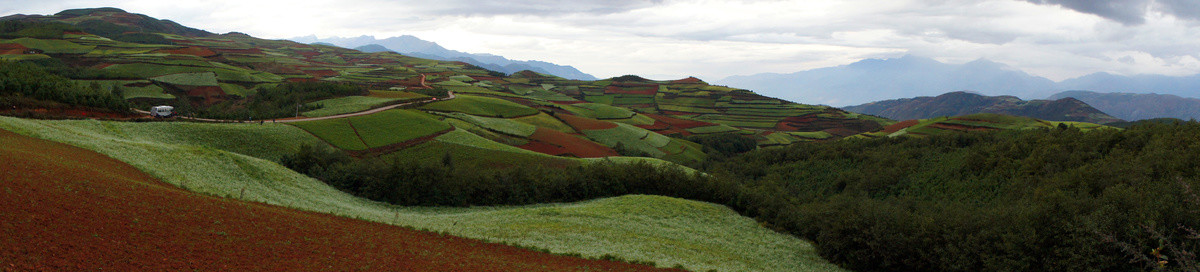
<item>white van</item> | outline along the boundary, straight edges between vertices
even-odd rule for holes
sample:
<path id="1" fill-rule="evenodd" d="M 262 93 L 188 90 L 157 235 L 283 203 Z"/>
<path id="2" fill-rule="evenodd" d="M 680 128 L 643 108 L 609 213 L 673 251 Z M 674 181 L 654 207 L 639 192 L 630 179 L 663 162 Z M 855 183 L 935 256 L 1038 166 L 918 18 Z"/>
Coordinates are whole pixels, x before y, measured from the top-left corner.
<path id="1" fill-rule="evenodd" d="M 162 106 L 155 106 L 151 108 L 150 112 L 152 116 L 160 118 L 163 118 L 171 116 L 174 113 L 172 112 L 173 108 L 172 106 L 160 105 Z"/>

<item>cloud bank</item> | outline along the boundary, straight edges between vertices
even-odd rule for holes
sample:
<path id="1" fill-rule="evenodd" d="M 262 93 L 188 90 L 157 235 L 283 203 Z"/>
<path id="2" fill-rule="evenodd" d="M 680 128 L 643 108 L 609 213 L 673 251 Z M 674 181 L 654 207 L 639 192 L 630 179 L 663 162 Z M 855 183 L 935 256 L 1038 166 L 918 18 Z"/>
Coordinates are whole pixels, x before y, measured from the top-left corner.
<path id="1" fill-rule="evenodd" d="M 88 0 L 42 1 L 0 0 L 0 13 L 47 14 L 70 8 L 112 6 L 215 32 L 238 31 L 265 38 L 287 38 L 314 34 L 322 37 L 372 35 L 381 38 L 411 34 L 455 50 L 502 55 L 514 59 L 541 60 L 570 65 L 600 77 L 634 74 L 663 79 L 690 76 L 715 79 L 733 75 L 773 72 L 783 73 L 846 64 L 865 58 L 890 58 L 912 53 L 952 64 L 985 58 L 1037 75 L 1059 80 L 1097 72 L 1182 75 L 1200 73 L 1200 16 L 1200 2 L 1192 0 L 895 0 L 891 1 L 845 0 L 786 1 L 782 0 L 603 0 L 414 1 L 358 0 L 307 2 L 275 0 L 228 0 L 171 2 L 152 0 Z"/>

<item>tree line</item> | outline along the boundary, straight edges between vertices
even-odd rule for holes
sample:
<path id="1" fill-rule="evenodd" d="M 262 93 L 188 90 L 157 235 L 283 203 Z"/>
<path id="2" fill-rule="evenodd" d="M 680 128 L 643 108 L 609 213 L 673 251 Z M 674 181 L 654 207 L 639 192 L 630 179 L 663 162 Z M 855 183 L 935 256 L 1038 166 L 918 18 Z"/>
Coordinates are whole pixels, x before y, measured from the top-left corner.
<path id="1" fill-rule="evenodd" d="M 1167 257 L 1168 247 L 1198 252 L 1192 227 L 1200 226 L 1199 203 L 1185 201 L 1196 196 L 1183 188 L 1195 187 L 1200 166 L 1200 124 L 1192 121 L 1170 124 L 1143 124 L 1124 130 L 1080 131 L 1070 127 L 1037 130 L 969 133 L 914 138 L 853 139 L 811 143 L 751 151 L 706 165 L 707 175 L 641 164 L 593 164 L 563 168 L 526 166 L 503 169 L 475 169 L 449 160 L 420 162 L 376 158 L 354 159 L 340 151 L 308 147 L 282 160 L 285 165 L 358 196 L 405 205 L 499 205 L 573 201 L 627 194 L 655 194 L 724 204 L 771 227 L 814 241 L 821 256 L 850 269 L 862 271 L 1096 271 L 1187 270 L 1187 256 Z M 1129 262 L 1133 255 L 1152 262 Z"/>
<path id="2" fill-rule="evenodd" d="M 110 88 L 106 88 L 97 84 L 80 84 L 60 75 L 51 73 L 37 65 L 28 63 L 0 61 L 0 106 L 9 107 L 62 107 L 83 106 L 103 109 L 115 112 L 127 112 L 130 108 L 129 103 L 124 100 L 122 90 L 119 86 Z"/>

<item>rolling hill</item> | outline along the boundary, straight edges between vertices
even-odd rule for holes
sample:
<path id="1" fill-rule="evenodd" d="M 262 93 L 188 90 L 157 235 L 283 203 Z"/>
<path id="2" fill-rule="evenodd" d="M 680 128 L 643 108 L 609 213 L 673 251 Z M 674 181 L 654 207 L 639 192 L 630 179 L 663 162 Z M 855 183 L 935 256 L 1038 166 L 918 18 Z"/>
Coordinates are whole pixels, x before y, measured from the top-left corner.
<path id="1" fill-rule="evenodd" d="M 849 111 L 880 116 L 897 120 L 926 119 L 937 117 L 946 117 L 966 115 L 978 113 L 994 113 L 1035 118 L 1054 121 L 1069 121 L 1086 122 L 1100 124 L 1123 121 L 1098 110 L 1079 100 L 1071 98 L 1063 98 L 1055 100 L 1032 100 L 1028 101 L 1010 96 L 986 96 L 965 92 L 951 92 L 934 97 L 921 97 L 881 101 L 859 105 L 842 107 Z"/>
<path id="2" fill-rule="evenodd" d="M 1052 95 L 1049 99 L 1073 98 L 1082 101 L 1116 117 L 1131 121 L 1160 118 L 1175 118 L 1184 120 L 1195 119 L 1200 119 L 1200 99 L 1192 98 L 1187 98 L 1169 94 L 1107 93 L 1084 91 L 1068 91 Z"/>
<path id="3" fill-rule="evenodd" d="M 0 202 L 2 208 L 0 232 L 14 234 L 1 242 L 0 261 L 6 270 L 306 270 L 413 269 L 437 267 L 459 271 L 526 271 L 531 270 L 610 271 L 657 270 L 652 267 L 610 261 L 588 260 L 454 237 L 383 224 L 203 195 L 179 189 L 120 161 L 89 150 L 0 130 L 0 160 L 6 174 L 0 180 L 5 195 Z"/>
<path id="4" fill-rule="evenodd" d="M 298 115 L 321 116 L 376 107 L 455 92 L 471 98 L 435 102 L 419 110 L 438 114 L 435 119 L 495 142 L 554 155 L 577 157 L 610 155 L 619 149 L 627 155 L 648 156 L 686 164 L 705 160 L 700 147 L 679 138 L 686 136 L 735 133 L 757 140 L 763 146 L 842 137 L 880 129 L 888 120 L 846 112 L 832 107 L 805 105 L 759 95 L 751 91 L 712 85 L 695 78 L 667 81 L 651 81 L 633 75 L 593 81 L 572 80 L 526 70 L 509 75 L 461 62 L 421 59 L 388 52 L 370 53 L 330 46 L 302 44 L 290 41 L 258 39 L 241 33 L 214 34 L 108 8 L 71 10 L 48 16 L 16 16 L 4 21 L 18 31 L 1 35 L 0 46 L 30 49 L 5 52 L 0 58 L 34 64 L 80 85 L 119 95 L 135 106 L 174 105 L 180 114 L 222 119 L 249 120 L 274 119 Z M 501 100 L 520 111 L 500 114 L 455 110 L 498 106 Z M 368 147 L 392 152 L 403 147 L 367 143 Z M 514 133 L 511 124 L 526 124 L 538 128 Z M 87 29 L 105 30 L 101 34 L 89 33 Z M 159 28 L 170 32 L 146 32 Z M 400 144 L 387 140 L 378 143 Z M 144 18 L 132 22 L 127 18 Z"/>
<path id="5" fill-rule="evenodd" d="M 1114 129 L 1116 128 L 1084 122 L 1062 121 L 1047 121 L 1034 118 L 1014 116 L 990 113 L 978 113 L 966 115 L 950 117 L 945 116 L 926 119 L 913 119 L 892 124 L 880 131 L 861 134 L 855 136 L 868 138 L 883 137 L 921 137 L 933 135 L 943 135 L 967 132 L 1013 130 L 1044 129 L 1066 127 L 1073 127 L 1085 131 L 1100 129 Z"/>
<path id="6" fill-rule="evenodd" d="M 0 57 L 2 67 L 51 75 L 35 81 L 82 88 L 89 96 L 52 96 L 13 104 L 17 109 L 38 112 L 45 101 L 80 106 L 80 97 L 116 97 L 137 107 L 164 104 L 176 106 L 179 115 L 257 121 L 249 124 L 211 124 L 187 122 L 129 122 L 88 120 L 48 121 L 0 117 L 0 127 L 21 134 L 70 144 L 112 157 L 168 184 L 194 192 L 388 224 L 400 225 L 591 258 L 619 259 L 699 270 L 837 270 L 836 266 L 820 260 L 810 243 L 769 229 L 731 209 L 714 204 L 657 196 L 619 196 L 585 202 L 503 207 L 403 207 L 359 198 L 280 165 L 281 158 L 294 154 L 306 145 L 348 153 L 358 159 L 428 162 L 451 161 L 460 167 L 510 168 L 527 164 L 560 169 L 593 164 L 647 164 L 654 167 L 693 170 L 677 165 L 699 163 L 708 159 L 703 147 L 684 138 L 691 136 L 740 135 L 765 146 L 839 138 L 882 128 L 889 120 L 846 112 L 837 108 L 797 104 L 738 89 L 711 85 L 695 78 L 658 82 L 631 76 L 592 81 L 571 80 L 526 70 L 507 75 L 465 63 L 414 58 L 390 52 L 369 53 L 337 47 L 258 39 L 241 33 L 214 34 L 111 8 L 70 10 L 48 16 L 30 15 L 6 17 L 0 39 Z M 280 124 L 269 120 L 299 116 L 325 116 L 384 106 L 414 99 L 425 102 L 361 116 Z M 8 89 L 0 91 L 0 99 L 23 96 Z M 91 113 L 87 107 L 73 110 Z"/>

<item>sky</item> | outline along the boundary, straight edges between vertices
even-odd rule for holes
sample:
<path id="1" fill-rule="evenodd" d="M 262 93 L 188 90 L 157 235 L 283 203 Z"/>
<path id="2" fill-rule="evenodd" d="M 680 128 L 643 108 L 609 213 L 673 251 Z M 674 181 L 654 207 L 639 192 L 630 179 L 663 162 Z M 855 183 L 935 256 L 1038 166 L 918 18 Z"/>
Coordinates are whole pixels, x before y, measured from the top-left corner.
<path id="1" fill-rule="evenodd" d="M 1092 73 L 1190 75 L 1200 72 L 1200 0 L 887 0 L 805 0 L 801 1 L 753 0 L 518 0 L 496 1 L 460 0 L 341 0 L 337 1 L 235 0 L 164 1 L 158 0 L 0 0 L 0 14 L 52 14 L 65 9 L 89 7 L 115 7 L 217 33 L 236 31 L 262 38 L 282 39 L 310 35 L 321 37 L 370 35 L 379 38 L 408 35 L 435 42 L 449 49 L 473 53 L 489 53 L 520 60 L 541 60 L 574 67 L 601 78 L 635 73 L 653 79 L 671 79 L 692 76 L 713 80 L 730 76 L 769 72 L 786 73 L 846 64 L 867 58 L 894 58 L 909 54 L 933 58 L 946 63 L 962 63 L 983 58 L 1056 81 Z"/>

